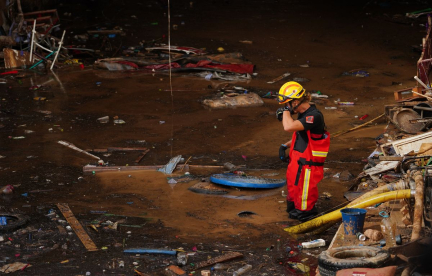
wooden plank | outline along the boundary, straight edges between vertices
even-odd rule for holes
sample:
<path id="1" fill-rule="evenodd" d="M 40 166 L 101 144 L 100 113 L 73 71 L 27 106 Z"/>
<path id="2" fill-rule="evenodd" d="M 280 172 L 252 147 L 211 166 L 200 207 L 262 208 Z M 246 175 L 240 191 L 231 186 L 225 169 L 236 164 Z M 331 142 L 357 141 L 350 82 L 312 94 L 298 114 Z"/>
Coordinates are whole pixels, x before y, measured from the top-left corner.
<path id="1" fill-rule="evenodd" d="M 165 165 L 145 166 L 101 166 L 87 165 L 83 167 L 83 173 L 87 173 L 86 174 L 94 172 L 120 171 L 153 171 L 163 167 Z M 190 168 L 201 169 L 221 169 L 225 167 L 221 166 L 217 166 L 199 165 L 192 165 L 186 164 L 185 168 L 186 170 Z M 176 170 L 178 170 L 182 168 L 181 164 L 180 166 L 177 166 Z"/>
<path id="2" fill-rule="evenodd" d="M 97 247 L 85 231 L 84 229 L 78 220 L 77 220 L 67 204 L 65 203 L 58 203 L 57 206 L 62 213 L 65 218 L 68 222 L 71 227 L 77 235 L 84 245 L 88 251 L 97 251 L 98 249 Z"/>
<path id="3" fill-rule="evenodd" d="M 379 160 L 382 161 L 402 161 L 403 159 L 403 157 L 395 156 L 379 156 Z"/>
<path id="4" fill-rule="evenodd" d="M 125 35 L 125 32 L 121 30 L 88 30 L 87 32 L 90 34 L 116 34 Z"/>
<path id="5" fill-rule="evenodd" d="M 195 269 L 199 269 L 205 267 L 218 263 L 231 260 L 236 258 L 243 257 L 243 254 L 238 252 L 229 252 L 225 254 L 224 255 L 209 259 L 210 260 L 203 261 L 195 264 Z"/>
<path id="6" fill-rule="evenodd" d="M 155 171 L 160 168 L 164 166 L 160 165 L 156 166 L 97 166 L 87 165 L 83 167 L 83 173 L 88 173 L 97 172 L 118 171 Z"/>
<path id="7" fill-rule="evenodd" d="M 144 151 L 148 150 L 148 149 L 144 147 L 132 148 L 113 147 L 110 147 L 106 149 L 109 151 Z"/>
<path id="8" fill-rule="evenodd" d="M 139 163 L 142 159 L 150 150 L 148 149 L 142 153 L 135 161 L 135 163 Z"/>

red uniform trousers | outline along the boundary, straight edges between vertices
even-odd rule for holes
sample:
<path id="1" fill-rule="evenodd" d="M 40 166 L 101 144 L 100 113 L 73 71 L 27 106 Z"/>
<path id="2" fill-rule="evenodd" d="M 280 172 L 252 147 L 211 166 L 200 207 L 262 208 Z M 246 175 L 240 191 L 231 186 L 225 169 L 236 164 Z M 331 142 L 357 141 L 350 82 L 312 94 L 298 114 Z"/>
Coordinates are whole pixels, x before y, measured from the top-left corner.
<path id="1" fill-rule="evenodd" d="M 294 202 L 295 208 L 302 211 L 308 211 L 313 208 L 318 199 L 318 190 L 317 185 L 323 178 L 323 168 L 324 162 L 327 156 L 330 144 L 330 134 L 327 132 L 321 135 L 313 134 L 306 130 L 308 138 L 308 144 L 306 150 L 302 153 L 293 149 L 297 138 L 297 132 L 294 132 L 289 155 L 290 159 L 286 175 L 287 179 L 287 186 L 288 192 L 287 201 L 291 201 Z"/>

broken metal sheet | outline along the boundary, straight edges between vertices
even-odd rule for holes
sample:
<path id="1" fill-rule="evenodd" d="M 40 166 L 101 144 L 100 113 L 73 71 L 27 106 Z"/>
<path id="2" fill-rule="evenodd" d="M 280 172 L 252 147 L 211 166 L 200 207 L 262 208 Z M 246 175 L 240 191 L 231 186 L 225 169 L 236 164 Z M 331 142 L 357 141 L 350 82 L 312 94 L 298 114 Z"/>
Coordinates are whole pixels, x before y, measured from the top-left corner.
<path id="1" fill-rule="evenodd" d="M 159 172 L 162 172 L 166 174 L 172 174 L 172 173 L 177 165 L 180 161 L 182 157 L 183 156 L 179 155 L 178 156 L 171 158 L 171 159 L 166 165 L 161 168 L 158 169 Z"/>
<path id="2" fill-rule="evenodd" d="M 366 192 L 354 191 L 349 191 L 344 193 L 344 196 L 348 201 L 352 201 L 357 198 L 364 194 Z"/>
<path id="3" fill-rule="evenodd" d="M 398 161 L 382 161 L 374 167 L 366 170 L 364 172 L 368 175 L 372 176 L 380 173 L 383 172 L 396 169 L 398 166 L 400 162 Z"/>

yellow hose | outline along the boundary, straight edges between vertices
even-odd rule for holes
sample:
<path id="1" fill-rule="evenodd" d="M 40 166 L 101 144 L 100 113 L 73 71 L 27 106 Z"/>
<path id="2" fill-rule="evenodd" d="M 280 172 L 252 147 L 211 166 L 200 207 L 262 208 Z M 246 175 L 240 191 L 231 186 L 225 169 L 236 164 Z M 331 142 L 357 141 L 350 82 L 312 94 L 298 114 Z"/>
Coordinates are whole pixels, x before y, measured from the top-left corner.
<path id="1" fill-rule="evenodd" d="M 402 181 L 398 181 L 400 182 L 383 185 L 363 194 L 363 195 L 358 197 L 354 200 L 345 206 L 344 208 L 349 208 L 353 205 L 357 204 L 357 203 L 362 201 L 366 198 L 379 194 L 391 191 L 399 190 L 403 190 L 406 189 L 406 184 Z M 318 228 L 312 230 L 307 233 L 309 235 L 316 235 L 320 234 L 325 231 L 329 228 L 333 226 L 337 221 L 329 221 L 331 222 L 327 222 Z"/>
<path id="2" fill-rule="evenodd" d="M 398 181 L 400 182 L 390 184 L 386 184 L 376 188 L 370 191 L 355 199 L 346 206 L 345 208 L 351 207 L 353 205 L 364 200 L 365 199 L 375 195 L 387 192 L 398 190 L 403 190 L 410 187 L 406 187 L 405 183 L 402 181 Z"/>
<path id="3" fill-rule="evenodd" d="M 314 219 L 301 224 L 289 227 L 284 229 L 286 231 L 291 234 L 298 234 L 303 233 L 321 226 L 329 222 L 341 220 L 341 214 L 340 210 L 344 209 L 344 207 Z M 363 200 L 360 202 L 353 205 L 349 206 L 349 208 L 363 208 L 371 206 L 380 203 L 392 200 L 402 199 L 409 198 L 415 193 L 409 189 L 403 190 L 393 191 L 372 196 Z"/>

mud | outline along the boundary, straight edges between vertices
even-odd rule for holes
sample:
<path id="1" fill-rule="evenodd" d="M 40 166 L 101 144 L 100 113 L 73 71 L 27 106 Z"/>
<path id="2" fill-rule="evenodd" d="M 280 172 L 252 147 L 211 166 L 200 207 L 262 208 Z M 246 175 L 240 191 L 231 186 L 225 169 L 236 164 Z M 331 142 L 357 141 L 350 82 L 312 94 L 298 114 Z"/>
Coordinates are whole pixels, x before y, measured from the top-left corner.
<path id="1" fill-rule="evenodd" d="M 290 139 L 273 113 L 279 106 L 275 100 L 264 99 L 264 106 L 221 110 L 204 108 L 202 100 L 213 96 L 225 83 L 221 81 L 209 81 L 183 73 L 172 74 L 172 94 L 170 90 L 170 76 L 164 73 L 112 72 L 92 68 L 94 57 L 84 57 L 85 70 L 70 66 L 56 71 L 56 75 L 23 70 L 26 77 L 18 80 L 10 78 L 7 84 L 0 87 L 0 156 L 0 177 L 2 185 L 13 184 L 16 188 L 14 195 L 0 195 L 2 209 L 30 215 L 29 225 L 37 230 L 30 241 L 27 234 L 9 233 L 3 236 L 18 240 L 10 245 L 2 245 L 1 261 L 28 259 L 32 266 L 26 269 L 28 275 L 83 274 L 88 271 L 97 275 L 108 273 L 133 275 L 134 261 L 139 263 L 138 270 L 154 275 L 176 258 L 165 256 L 123 256 L 122 249 L 134 247 L 184 249 L 190 252 L 195 245 L 198 251 L 189 262 L 199 262 L 228 250 L 243 252 L 246 256 L 242 261 L 254 265 L 253 275 L 285 275 L 297 273 L 287 265 L 287 261 L 301 261 L 310 266 L 313 275 L 319 249 L 304 250 L 294 258 L 289 258 L 285 250 L 289 246 L 298 253 L 297 244 L 315 237 L 288 237 L 282 229 L 298 222 L 288 219 L 282 189 L 253 201 L 193 193 L 187 189 L 211 174 L 223 171 L 190 169 L 195 180 L 186 183 L 168 184 L 167 176 L 158 172 L 111 172 L 83 175 L 82 167 L 87 164 L 97 164 L 95 160 L 58 144 L 59 139 L 70 142 L 82 149 L 117 147 L 146 147 L 151 149 L 138 165 L 165 165 L 173 156 L 182 155 L 192 165 L 222 165 L 226 162 L 246 166 L 245 173 L 255 176 L 277 173 L 273 178 L 284 178 L 286 165 L 278 160 L 278 146 Z M 384 112 L 384 105 L 393 103 L 393 91 L 414 86 L 415 65 L 419 55 L 411 50 L 411 45 L 419 44 L 424 33 L 423 20 L 411 21 L 398 20 L 396 15 L 425 8 L 414 2 L 408 6 L 402 2 L 384 6 L 364 1 L 327 3 L 318 1 L 195 1 L 191 9 L 189 1 L 175 1 L 171 10 L 171 24 L 178 24 L 178 30 L 171 30 L 171 44 L 201 48 L 216 53 L 219 46 L 227 52 L 240 52 L 256 66 L 257 76 L 247 83 L 234 83 L 260 95 L 278 90 L 284 81 L 271 84 L 266 83 L 288 71 L 291 75 L 287 80 L 297 76 L 309 79 L 304 85 L 307 90 L 320 91 L 330 97 L 316 101 L 317 107 L 323 112 L 329 133 L 335 133 L 365 122 L 355 118 L 368 114 L 370 120 Z M 112 40 L 112 55 L 123 46 L 134 46 L 143 40 L 159 39 L 168 32 L 165 1 L 79 1 L 73 4 L 64 2 L 56 4 L 60 14 L 71 11 L 72 17 L 63 18 L 62 25 L 69 32 L 68 40 L 86 28 L 122 26 L 128 35 Z M 330 200 L 320 199 L 317 205 L 321 213 L 344 203 L 343 193 L 352 185 L 352 181 L 339 181 L 332 176 L 347 169 L 356 176 L 363 168 L 363 161 L 374 149 L 374 138 L 384 131 L 387 124 L 384 119 L 371 126 L 333 139 L 326 165 L 326 177 L 319 185 L 320 194 L 328 191 L 332 196 Z M 117 231 L 100 228 L 98 232 L 86 227 L 87 232 L 102 251 L 87 253 L 75 235 L 59 235 L 56 222 L 45 216 L 58 202 L 67 203 L 83 225 L 100 222 L 125 220 Z M 118 166 L 135 165 L 139 152 L 125 153 L 115 152 L 108 156 L 98 155 L 107 163 Z M 269 191 L 239 189 L 228 189 L 230 196 L 255 196 Z M 342 72 L 363 68 L 371 74 L 368 78 L 342 76 Z M 327 110 L 337 99 L 356 102 L 354 106 L 338 106 L 338 110 Z M 102 48 L 100 39 L 91 39 L 86 47 Z M 334 227 L 321 236 L 329 244 L 335 231 Z M 112 119 L 115 115 L 125 121 L 125 125 L 114 125 Z M 243 210 L 258 214 L 242 218 L 236 215 Z M 110 116 L 110 123 L 100 124 L 96 118 Z M 43 83 L 44 89 L 32 91 L 29 87 Z M 125 269 L 117 267 L 120 258 L 126 261 Z M 251 40 L 253 44 L 241 44 L 238 40 Z M 47 101 L 34 101 L 37 96 L 46 97 Z M 283 242 L 278 251 L 276 247 L 277 238 Z M 51 111 L 50 116 L 39 112 Z M 25 139 L 11 139 L 25 135 Z"/>

